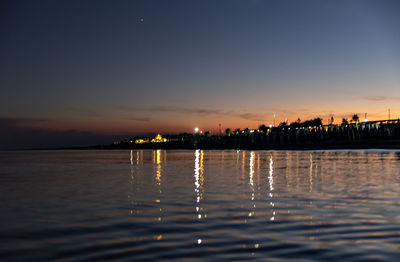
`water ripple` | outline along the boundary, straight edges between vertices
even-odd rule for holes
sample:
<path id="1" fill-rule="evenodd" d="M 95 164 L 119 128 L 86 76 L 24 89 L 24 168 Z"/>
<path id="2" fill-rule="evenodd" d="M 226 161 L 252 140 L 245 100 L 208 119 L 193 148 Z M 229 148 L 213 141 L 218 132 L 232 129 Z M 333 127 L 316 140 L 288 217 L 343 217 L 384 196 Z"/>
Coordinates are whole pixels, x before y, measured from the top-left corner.
<path id="1" fill-rule="evenodd" d="M 170 151 L 160 150 L 122 151 L 58 151 L 51 154 L 22 152 L 3 157 L 8 161 L 0 161 L 0 203 L 0 256 L 7 261 L 35 260 L 42 261 L 110 260 L 127 261 L 177 260 L 210 261 L 222 260 L 327 261 L 396 261 L 400 254 L 400 160 L 395 152 L 376 151 L 308 151 L 304 152 L 276 151 Z"/>

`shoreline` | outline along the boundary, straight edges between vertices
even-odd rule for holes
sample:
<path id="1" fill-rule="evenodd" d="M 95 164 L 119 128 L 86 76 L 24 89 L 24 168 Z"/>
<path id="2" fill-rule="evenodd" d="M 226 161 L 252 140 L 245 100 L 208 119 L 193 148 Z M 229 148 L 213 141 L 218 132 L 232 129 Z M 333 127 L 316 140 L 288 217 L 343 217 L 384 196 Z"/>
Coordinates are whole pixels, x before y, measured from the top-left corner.
<path id="1" fill-rule="evenodd" d="M 253 145 L 236 147 L 210 146 L 183 146 L 173 145 L 151 144 L 144 146 L 125 146 L 101 145 L 82 147 L 71 147 L 49 148 L 16 149 L 10 150 L 0 150 L 2 152 L 25 151 L 46 151 L 75 150 L 160 150 L 198 150 L 196 149 L 205 150 L 244 150 L 261 151 L 265 150 L 282 151 L 313 151 L 336 150 L 400 150 L 400 140 L 393 141 L 392 139 L 387 141 L 383 141 L 366 143 L 349 143 L 327 144 L 292 145 L 285 145 L 255 146 Z"/>

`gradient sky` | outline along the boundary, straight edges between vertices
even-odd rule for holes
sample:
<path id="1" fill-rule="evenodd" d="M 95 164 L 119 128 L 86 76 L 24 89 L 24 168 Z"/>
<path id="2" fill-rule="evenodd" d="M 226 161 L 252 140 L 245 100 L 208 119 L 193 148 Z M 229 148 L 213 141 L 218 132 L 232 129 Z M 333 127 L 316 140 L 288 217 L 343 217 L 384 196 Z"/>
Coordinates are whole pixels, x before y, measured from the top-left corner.
<path id="1" fill-rule="evenodd" d="M 400 1 L 375 0 L 258 1 L 254 0 L 206 1 L 28 1 L 10 0 L 0 2 L 0 148 L 12 148 L 18 138 L 20 142 L 15 148 L 22 147 L 30 140 L 33 146 L 64 146 L 107 141 L 118 135 L 192 132 L 194 126 L 217 133 L 219 123 L 225 128 L 256 128 L 260 123 L 271 124 L 275 113 L 277 123 L 285 120 L 294 121 L 299 117 L 303 120 L 319 116 L 325 121 L 333 115 L 337 123 L 355 113 L 364 119 L 364 112 L 368 112 L 368 119 L 387 119 L 390 107 L 392 119 L 400 117 Z"/>

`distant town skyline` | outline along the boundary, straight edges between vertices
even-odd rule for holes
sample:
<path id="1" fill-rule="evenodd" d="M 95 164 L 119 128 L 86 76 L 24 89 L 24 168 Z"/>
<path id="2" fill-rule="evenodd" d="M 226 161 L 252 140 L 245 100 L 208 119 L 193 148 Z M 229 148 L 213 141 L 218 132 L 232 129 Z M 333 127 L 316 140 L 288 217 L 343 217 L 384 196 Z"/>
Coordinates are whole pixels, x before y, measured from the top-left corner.
<path id="1" fill-rule="evenodd" d="M 321 117 L 326 124 L 333 115 L 336 123 L 357 113 L 362 120 L 366 112 L 369 120 L 388 119 L 388 108 L 392 119 L 400 117 L 400 2 L 395 0 L 281 1 L 235 0 L 217 1 L 25 1 L 1 1 L 0 9 L 0 148 L 11 148 L 17 140 L 22 145 L 33 140 L 44 147 L 61 146 L 76 146 L 109 141 L 116 136 L 192 132 L 195 127 L 219 134 L 219 123 L 223 128 L 256 128 L 261 124 L 275 124 L 286 120 L 290 122 Z"/>

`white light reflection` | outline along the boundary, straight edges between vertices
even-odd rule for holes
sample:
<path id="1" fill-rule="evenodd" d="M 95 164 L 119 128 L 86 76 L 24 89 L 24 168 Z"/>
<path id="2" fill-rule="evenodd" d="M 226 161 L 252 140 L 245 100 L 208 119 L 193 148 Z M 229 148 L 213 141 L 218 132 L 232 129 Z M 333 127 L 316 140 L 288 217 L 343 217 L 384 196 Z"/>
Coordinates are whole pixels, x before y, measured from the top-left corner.
<path id="1" fill-rule="evenodd" d="M 274 221 L 275 219 L 275 214 L 273 198 L 273 189 L 274 191 L 273 182 L 274 184 L 273 175 L 273 164 L 274 164 L 272 155 L 270 155 L 269 172 L 268 181 L 269 179 L 269 188 L 270 190 L 269 195 L 270 199 L 270 203 L 272 210 L 272 215 L 270 218 L 271 221 Z"/>
<path id="2" fill-rule="evenodd" d="M 200 202 L 203 197 L 202 193 L 202 189 L 204 182 L 204 171 L 203 164 L 204 154 L 203 150 L 196 150 L 195 153 L 195 166 L 194 171 L 195 183 L 196 203 L 196 207 L 197 217 L 199 220 L 203 218 L 203 216 L 201 213 Z"/>
<path id="3" fill-rule="evenodd" d="M 249 169 L 250 167 L 249 176 L 249 183 L 253 188 L 254 184 L 253 178 L 254 174 L 254 157 L 255 153 L 253 152 L 251 152 L 250 155 L 250 160 Z"/>
<path id="4" fill-rule="evenodd" d="M 204 169 L 203 164 L 204 158 L 204 154 L 203 150 L 196 150 L 195 153 L 195 164 L 194 171 L 195 183 L 196 203 L 196 207 L 197 219 L 200 220 L 207 217 L 207 215 L 201 213 L 202 209 L 201 207 L 200 209 L 200 202 L 203 198 L 202 191 L 204 183 Z M 198 245 L 200 245 L 202 241 L 199 237 L 197 240 Z"/>
<path id="5" fill-rule="evenodd" d="M 250 152 L 249 174 L 249 181 L 251 192 L 251 200 L 253 204 L 253 208 L 255 208 L 254 200 L 255 196 L 254 191 L 254 179 L 253 181 L 254 173 L 254 158 L 255 154 L 252 150 L 252 152 Z M 253 211 L 249 212 L 249 217 L 253 216 L 255 212 L 254 213 L 254 209 Z"/>
<path id="6" fill-rule="evenodd" d="M 195 185 L 196 199 L 197 197 L 196 203 L 200 203 L 200 195 L 199 191 L 200 187 L 199 179 L 200 175 L 200 166 L 199 162 L 200 156 L 200 150 L 196 150 L 195 153 L 195 167 L 194 169 Z M 196 206 L 196 211 L 199 211 L 199 207 L 198 204 Z"/>

